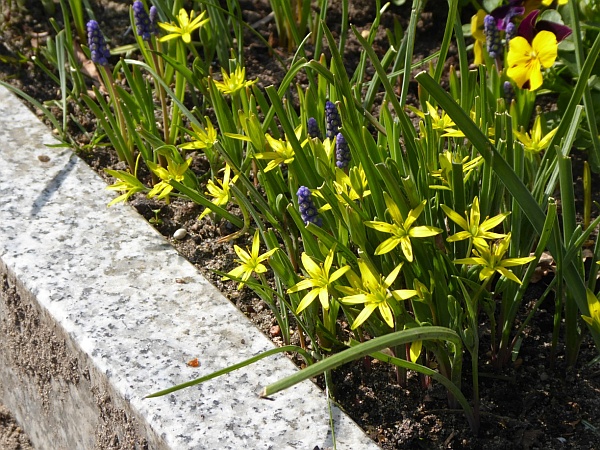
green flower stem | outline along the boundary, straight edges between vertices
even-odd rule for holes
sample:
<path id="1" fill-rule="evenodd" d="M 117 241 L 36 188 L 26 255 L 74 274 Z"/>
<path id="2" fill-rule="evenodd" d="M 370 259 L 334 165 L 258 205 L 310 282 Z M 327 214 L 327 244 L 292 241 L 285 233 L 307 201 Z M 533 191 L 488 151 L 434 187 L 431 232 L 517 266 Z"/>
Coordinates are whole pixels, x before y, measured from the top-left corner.
<path id="1" fill-rule="evenodd" d="M 565 242 L 570 242 L 575 231 L 576 225 L 575 196 L 573 185 L 572 169 L 571 158 L 559 154 L 558 159 L 561 199 L 563 230 L 563 234 Z M 577 305 L 574 301 L 568 289 L 565 293 L 565 330 L 566 358 L 569 366 L 573 366 L 576 362 L 581 341 L 581 336 L 578 330 L 578 322 Z"/>
<path id="2" fill-rule="evenodd" d="M 458 7 L 458 0 L 448 0 L 449 10 L 445 27 L 445 31 L 441 46 L 439 59 L 435 69 L 434 78 L 438 83 L 441 79 L 441 78 L 447 55 L 451 42 L 453 27 L 453 23 L 460 23 L 460 19 L 457 15 Z M 404 66 L 408 68 L 408 65 Z"/>
<path id="3" fill-rule="evenodd" d="M 498 325 L 500 329 L 499 334 L 501 334 L 497 359 L 500 366 L 508 362 L 513 348 L 522 332 L 524 324 L 518 329 L 510 345 L 509 345 L 512 326 L 521 302 L 515 299 L 523 299 L 525 291 L 529 285 L 529 281 L 534 273 L 543 252 L 546 248 L 554 227 L 557 215 L 557 204 L 554 199 L 550 199 L 548 203 L 548 210 L 542 234 L 541 234 L 534 254 L 536 258 L 529 265 L 523 279 L 523 284 L 519 286 L 517 293 L 511 300 L 503 299 Z M 539 305 L 537 302 L 526 321 L 528 322 Z"/>
<path id="4" fill-rule="evenodd" d="M 163 396 L 176 391 L 199 384 L 214 378 L 227 374 L 236 370 L 242 368 L 267 357 L 280 353 L 288 352 L 293 353 L 297 353 L 301 355 L 308 365 L 314 360 L 309 353 L 300 347 L 293 345 L 288 345 L 282 347 L 271 349 L 237 364 L 232 365 L 220 370 L 214 372 L 203 377 L 162 390 L 151 394 L 143 398 L 151 398 Z"/>
<path id="5" fill-rule="evenodd" d="M 471 307 L 468 308 L 470 313 L 471 327 L 473 335 L 473 346 L 472 350 L 469 349 L 471 355 L 472 371 L 473 393 L 473 413 L 478 423 L 479 421 L 479 409 L 480 405 L 479 382 L 478 368 L 479 360 L 479 345 L 478 322 L 479 305 L 478 304 L 479 298 L 487 289 L 487 287 L 492 277 L 489 277 L 480 287 L 476 293 L 474 298 L 471 299 Z"/>
<path id="6" fill-rule="evenodd" d="M 172 106 L 171 116 L 171 120 L 167 144 L 175 144 L 179 131 L 179 127 L 181 123 L 181 115 L 177 104 L 175 101 Z M 183 102 L 185 93 L 186 83 L 185 77 L 177 70 L 175 77 L 175 95 L 180 102 Z M 176 49 L 177 59 L 181 64 L 186 65 L 186 55 L 184 43 L 178 39 L 176 43 Z"/>
<path id="7" fill-rule="evenodd" d="M 164 142 L 168 144 L 169 138 L 169 122 L 165 91 L 163 86 L 155 77 L 155 83 L 158 88 L 158 95 L 161 106 L 162 113 Z M 154 69 L 156 73 L 162 79 L 164 75 L 164 64 L 162 58 L 158 58 L 157 53 L 162 53 L 162 45 L 158 39 L 155 39 L 157 52 L 152 51 L 152 57 L 154 64 Z M 166 167 L 166 160 L 160 162 L 161 167 Z M 159 159 L 164 159 L 164 157 L 159 155 Z M 150 50 L 154 50 L 152 44 Z"/>
<path id="8" fill-rule="evenodd" d="M 263 291 L 256 291 L 262 299 L 267 304 L 274 315 L 277 323 L 280 327 L 280 331 L 284 340 L 284 344 L 289 344 L 289 321 L 285 306 L 282 302 L 275 302 L 272 296 L 268 293 L 271 289 L 264 273 L 258 274 L 260 282 L 266 289 Z M 300 340 L 301 346 L 304 350 L 306 347 L 301 329 L 302 328 L 298 327 L 298 332 L 301 337 Z"/>
<path id="9" fill-rule="evenodd" d="M 106 85 L 109 90 L 109 95 L 112 101 L 115 113 L 119 122 L 119 127 L 125 147 L 123 156 L 130 169 L 131 173 L 133 173 L 135 169 L 135 160 L 131 146 L 131 140 L 127 135 L 127 129 L 120 102 L 115 89 L 115 83 L 111 71 L 106 70 L 104 66 L 97 66 Z"/>
<path id="10" fill-rule="evenodd" d="M 413 0 L 410 19 L 407 31 L 405 36 L 406 42 L 405 52 L 404 68 L 410 67 L 413 58 L 413 54 L 415 43 L 415 39 L 417 24 L 421 16 L 421 12 L 423 8 L 423 0 Z M 399 100 L 400 105 L 405 105 L 410 81 L 410 73 L 408 72 L 403 75 L 400 95 Z M 391 94 L 394 90 L 386 90 L 387 94 Z M 443 65 L 443 62 L 437 65 Z"/>

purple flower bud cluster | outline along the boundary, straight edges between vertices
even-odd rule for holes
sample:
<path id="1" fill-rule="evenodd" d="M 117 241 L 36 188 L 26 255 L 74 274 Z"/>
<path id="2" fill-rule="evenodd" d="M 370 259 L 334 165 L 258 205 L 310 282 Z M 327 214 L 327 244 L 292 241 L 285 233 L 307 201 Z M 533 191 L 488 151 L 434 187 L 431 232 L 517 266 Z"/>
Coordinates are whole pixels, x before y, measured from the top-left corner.
<path id="1" fill-rule="evenodd" d="M 310 117 L 307 122 L 307 133 L 310 138 L 317 138 L 321 139 L 321 132 L 318 125 L 317 121 L 314 117 Z"/>
<path id="2" fill-rule="evenodd" d="M 505 81 L 503 85 L 504 97 L 505 103 L 507 107 L 508 108 L 512 102 L 515 97 L 515 93 L 514 88 L 511 82 L 509 81 Z"/>
<path id="3" fill-rule="evenodd" d="M 496 21 L 493 16 L 487 15 L 484 19 L 484 33 L 486 37 L 487 50 L 490 57 L 495 59 L 501 57 L 502 49 L 499 29 L 498 29 Z"/>
<path id="4" fill-rule="evenodd" d="M 148 41 L 150 40 L 152 34 L 157 34 L 158 30 L 156 24 L 156 17 L 157 13 L 156 9 L 153 5 L 150 10 L 150 17 L 147 13 L 142 2 L 138 0 L 133 3 L 133 10 L 137 33 L 143 40 Z"/>
<path id="5" fill-rule="evenodd" d="M 322 219 L 319 215 L 316 207 L 311 196 L 311 190 L 304 186 L 302 186 L 297 190 L 297 195 L 299 206 L 300 213 L 305 225 L 312 223 L 318 226 L 322 226 Z"/>
<path id="6" fill-rule="evenodd" d="M 327 101 L 325 107 L 326 133 L 326 138 L 332 139 L 336 136 L 341 126 L 341 121 L 340 116 L 334 103 Z"/>
<path id="7" fill-rule="evenodd" d="M 158 28 L 157 21 L 158 11 L 156 7 L 155 6 L 151 6 L 149 12 L 149 17 L 151 25 L 153 29 L 153 34 L 158 34 Z"/>
<path id="8" fill-rule="evenodd" d="M 338 133 L 336 137 L 336 166 L 342 170 L 348 166 L 351 159 L 351 154 L 349 146 L 342 133 Z"/>
<path id="9" fill-rule="evenodd" d="M 91 54 L 91 58 L 94 63 L 104 66 L 108 64 L 108 59 L 110 56 L 110 52 L 107 44 L 96 20 L 90 20 L 87 24 L 88 40 L 88 44 Z"/>
<path id="10" fill-rule="evenodd" d="M 506 42 L 507 44 L 511 41 L 510 40 L 517 36 L 517 27 L 513 22 L 509 22 L 506 26 L 505 31 L 505 36 Z"/>

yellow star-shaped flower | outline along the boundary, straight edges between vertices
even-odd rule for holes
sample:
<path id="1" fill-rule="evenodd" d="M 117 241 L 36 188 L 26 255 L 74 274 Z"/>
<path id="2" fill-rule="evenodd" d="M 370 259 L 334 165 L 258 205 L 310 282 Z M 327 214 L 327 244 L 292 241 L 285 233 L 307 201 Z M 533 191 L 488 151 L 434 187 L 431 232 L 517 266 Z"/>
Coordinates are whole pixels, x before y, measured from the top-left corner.
<path id="1" fill-rule="evenodd" d="M 189 15 L 182 7 L 179 11 L 177 19 L 179 26 L 166 23 L 158 23 L 159 26 L 170 33 L 158 40 L 162 42 L 181 37 L 180 38 L 188 45 L 191 41 L 191 33 L 205 24 L 210 20 L 204 18 L 206 11 L 204 11 L 194 19 L 195 13 L 193 10 Z"/>
<path id="2" fill-rule="evenodd" d="M 242 288 L 244 284 L 250 277 L 254 273 L 261 274 L 266 273 L 267 269 L 263 262 L 279 249 L 275 248 L 270 250 L 261 255 L 259 255 L 260 244 L 259 233 L 257 229 L 253 238 L 252 248 L 250 253 L 236 245 L 234 245 L 234 250 L 239 258 L 238 262 L 239 266 L 230 271 L 227 275 L 222 278 L 226 279 L 231 277 L 236 278 L 241 278 L 242 282 L 239 282 L 238 289 Z"/>
<path id="3" fill-rule="evenodd" d="M 330 290 L 333 286 L 333 282 L 338 279 L 350 269 L 350 266 L 344 266 L 336 270 L 331 274 L 329 273 L 332 266 L 334 255 L 334 247 L 329 252 L 324 263 L 318 264 L 304 252 L 301 258 L 304 268 L 309 276 L 290 288 L 287 292 L 292 293 L 307 289 L 312 288 L 303 298 L 297 308 L 297 315 L 307 307 L 318 297 L 324 310 L 329 310 L 329 300 Z"/>
<path id="4" fill-rule="evenodd" d="M 515 130 L 514 134 L 523 145 L 525 150 L 532 153 L 538 153 L 545 149 L 549 146 L 550 142 L 556 133 L 558 128 L 553 129 L 544 136 L 542 133 L 541 117 L 538 115 L 535 120 L 533 127 L 530 133 L 522 131 L 520 132 Z"/>
<path id="5" fill-rule="evenodd" d="M 358 261 L 361 274 L 361 286 L 354 287 L 342 286 L 336 288 L 347 295 L 340 300 L 343 304 L 364 304 L 364 308 L 354 321 L 351 327 L 352 331 L 365 322 L 375 309 L 378 309 L 385 322 L 392 328 L 394 327 L 394 318 L 390 302 L 407 300 L 417 295 L 417 291 L 408 289 L 390 290 L 390 286 L 394 283 L 401 270 L 402 262 L 384 279 L 380 273 L 375 274 L 364 260 L 360 259 Z"/>
<path id="6" fill-rule="evenodd" d="M 245 68 L 237 66 L 235 70 L 231 74 L 227 74 L 227 72 L 223 69 L 221 69 L 223 81 L 214 81 L 215 85 L 219 91 L 225 94 L 234 94 L 240 90 L 250 86 L 255 83 L 256 83 L 257 79 L 252 81 L 245 81 Z"/>
<path id="7" fill-rule="evenodd" d="M 388 194 L 384 192 L 384 197 L 388 212 L 392 219 L 393 224 L 377 221 L 365 221 L 366 226 L 382 232 L 391 234 L 392 236 L 381 243 L 375 250 L 375 255 L 382 255 L 389 252 L 400 245 L 404 255 L 409 262 L 413 262 L 413 253 L 412 249 L 411 238 L 422 238 L 429 237 L 442 233 L 441 229 L 430 226 L 413 226 L 423 210 L 427 200 L 424 200 L 415 208 L 410 211 L 405 221 L 398 207 Z"/>

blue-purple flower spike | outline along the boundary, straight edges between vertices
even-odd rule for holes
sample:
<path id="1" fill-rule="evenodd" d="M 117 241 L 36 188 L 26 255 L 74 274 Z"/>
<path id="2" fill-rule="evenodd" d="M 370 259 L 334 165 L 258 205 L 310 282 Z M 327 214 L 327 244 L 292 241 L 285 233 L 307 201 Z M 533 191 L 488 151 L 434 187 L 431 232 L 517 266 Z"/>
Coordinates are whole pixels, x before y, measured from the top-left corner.
<path id="1" fill-rule="evenodd" d="M 154 28 L 149 16 L 144 7 L 143 3 L 138 0 L 133 3 L 133 10 L 137 33 L 142 39 L 146 41 L 150 41 L 151 36 L 154 32 Z"/>
<path id="2" fill-rule="evenodd" d="M 312 199 L 310 189 L 302 185 L 297 191 L 297 195 L 299 206 L 300 213 L 305 225 L 312 223 L 318 226 L 322 226 L 322 218 L 318 216 L 318 211 Z"/>
<path id="3" fill-rule="evenodd" d="M 342 170 L 348 166 L 351 159 L 351 153 L 347 142 L 342 134 L 343 133 L 338 133 L 336 137 L 336 166 Z"/>
<path id="4" fill-rule="evenodd" d="M 507 43 L 517 35 L 517 26 L 513 23 L 511 22 L 506 25 L 505 34 L 505 38 Z"/>
<path id="5" fill-rule="evenodd" d="M 501 51 L 502 51 L 500 35 L 497 25 L 496 21 L 493 16 L 487 15 L 484 19 L 484 33 L 486 37 L 487 51 L 491 58 L 495 59 L 501 57 Z"/>
<path id="6" fill-rule="evenodd" d="M 509 81 L 505 81 L 503 85 L 504 97 L 505 103 L 508 109 L 510 105 L 515 97 L 515 93 L 514 88 L 511 82 Z"/>
<path id="7" fill-rule="evenodd" d="M 158 28 L 157 21 L 158 11 L 156 7 L 155 6 L 151 6 L 149 12 L 149 17 L 153 34 L 158 34 Z"/>
<path id="8" fill-rule="evenodd" d="M 319 128 L 318 124 L 315 118 L 311 117 L 310 117 L 307 122 L 307 133 L 310 138 L 317 138 L 321 139 L 321 132 Z"/>
<path id="9" fill-rule="evenodd" d="M 335 104 L 330 101 L 327 101 L 325 107 L 326 131 L 326 138 L 333 139 L 337 134 L 341 125 L 341 120 Z"/>
<path id="10" fill-rule="evenodd" d="M 90 20 L 87 24 L 88 40 L 88 44 L 91 54 L 91 58 L 93 62 L 99 65 L 107 65 L 110 52 L 107 44 L 98 24 L 95 20 Z"/>

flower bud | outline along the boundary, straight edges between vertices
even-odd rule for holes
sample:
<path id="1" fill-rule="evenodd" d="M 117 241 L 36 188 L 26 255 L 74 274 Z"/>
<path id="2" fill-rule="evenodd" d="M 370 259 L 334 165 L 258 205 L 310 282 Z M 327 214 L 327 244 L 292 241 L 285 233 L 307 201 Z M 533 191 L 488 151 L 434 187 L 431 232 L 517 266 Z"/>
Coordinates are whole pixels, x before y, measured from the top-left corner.
<path id="1" fill-rule="evenodd" d="M 315 118 L 311 117 L 310 117 L 307 122 L 307 133 L 310 138 L 317 138 L 321 139 L 321 133 L 317 122 Z"/>
<path id="2" fill-rule="evenodd" d="M 318 215 L 318 211 L 314 203 L 310 189 L 304 186 L 302 186 L 298 189 L 297 194 L 299 209 L 302 219 L 306 225 L 312 223 L 318 226 L 322 226 L 322 219 Z"/>
<path id="3" fill-rule="evenodd" d="M 336 166 L 342 170 L 348 166 L 351 159 L 351 153 L 347 142 L 342 134 L 343 133 L 338 133 L 336 137 Z"/>
<path id="4" fill-rule="evenodd" d="M 88 44 L 91 54 L 91 60 L 95 63 L 101 65 L 107 65 L 110 52 L 107 44 L 96 20 L 90 20 L 87 24 L 88 40 Z"/>
<path id="5" fill-rule="evenodd" d="M 496 21 L 493 16 L 487 15 L 484 20 L 484 33 L 486 37 L 487 51 L 491 58 L 495 59 L 500 57 L 502 50 L 500 36 Z"/>
<path id="6" fill-rule="evenodd" d="M 141 1 L 138 0 L 133 3 L 133 10 L 137 33 L 143 40 L 148 41 L 150 40 L 152 34 L 156 32 L 156 23 L 153 24 Z M 153 15 L 156 16 L 156 13 Z"/>
<path id="7" fill-rule="evenodd" d="M 334 138 L 338 132 L 341 125 L 341 120 L 335 104 L 330 101 L 327 101 L 325 107 L 326 131 L 326 137 L 330 139 Z"/>

